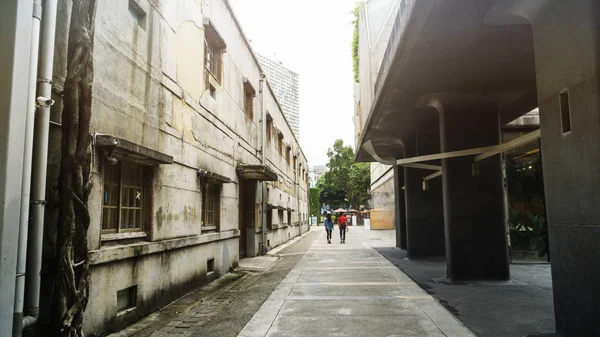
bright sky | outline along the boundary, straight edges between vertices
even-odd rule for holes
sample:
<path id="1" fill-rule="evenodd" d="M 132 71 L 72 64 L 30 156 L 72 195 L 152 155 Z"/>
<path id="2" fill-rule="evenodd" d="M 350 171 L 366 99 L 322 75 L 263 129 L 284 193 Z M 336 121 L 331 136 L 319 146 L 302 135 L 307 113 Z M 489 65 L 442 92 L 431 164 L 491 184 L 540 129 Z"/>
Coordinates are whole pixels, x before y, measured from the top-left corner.
<path id="1" fill-rule="evenodd" d="M 284 66 L 298 73 L 300 78 L 300 92 L 301 146 L 311 166 L 324 164 L 328 162 L 326 151 L 339 138 L 343 139 L 345 145 L 354 145 L 353 106 L 353 81 L 351 47 L 352 34 L 351 13 L 355 5 L 355 0 L 230 0 L 246 34 L 256 52 L 272 59 L 282 61 Z"/>

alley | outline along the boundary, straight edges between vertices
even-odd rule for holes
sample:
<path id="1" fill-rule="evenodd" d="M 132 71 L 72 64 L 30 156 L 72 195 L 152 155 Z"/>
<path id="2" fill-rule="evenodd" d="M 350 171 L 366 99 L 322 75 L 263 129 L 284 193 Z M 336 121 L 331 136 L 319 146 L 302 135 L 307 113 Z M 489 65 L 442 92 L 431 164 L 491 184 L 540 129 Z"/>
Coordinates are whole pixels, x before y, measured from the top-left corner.
<path id="1" fill-rule="evenodd" d="M 394 243 L 393 231 L 366 231 L 361 227 L 352 227 L 347 234 L 347 243 L 342 245 L 335 235 L 331 245 L 326 243 L 323 227 L 314 227 L 308 233 L 290 245 L 270 252 L 268 256 L 241 260 L 239 268 L 214 282 L 189 294 L 160 310 L 110 337 L 143 336 L 235 336 L 246 337 L 270 336 L 450 336 L 463 337 L 475 336 L 466 327 L 401 271 L 371 247 L 392 247 Z"/>
<path id="2" fill-rule="evenodd" d="M 466 337 L 474 335 L 437 302 L 404 274 L 372 248 L 371 245 L 386 246 L 393 245 L 393 238 L 383 232 L 365 231 L 361 226 L 348 231 L 347 243 L 341 245 L 335 234 L 331 245 L 326 243 L 323 235 L 318 237 L 296 265 L 279 285 L 240 334 L 241 337 L 260 336 L 454 336 Z"/>

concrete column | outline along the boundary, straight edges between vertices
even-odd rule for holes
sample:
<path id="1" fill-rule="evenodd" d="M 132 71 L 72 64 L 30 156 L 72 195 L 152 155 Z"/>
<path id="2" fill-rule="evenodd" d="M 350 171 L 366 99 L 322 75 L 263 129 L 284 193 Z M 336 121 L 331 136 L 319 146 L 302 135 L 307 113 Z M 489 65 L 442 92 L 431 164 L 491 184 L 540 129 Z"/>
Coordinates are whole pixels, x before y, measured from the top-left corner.
<path id="1" fill-rule="evenodd" d="M 599 69 L 600 41 L 600 2 L 596 0 L 580 0 L 576 1 L 552 1 L 532 18 L 536 59 L 537 86 L 541 120 L 543 164 L 549 235 L 549 241 L 557 334 L 564 337 L 587 336 L 600 336 L 599 310 L 600 298 L 600 270 L 596 267 L 600 261 L 600 78 Z"/>
<path id="2" fill-rule="evenodd" d="M 0 336 L 12 336 L 15 286 L 17 249 L 20 210 L 25 124 L 25 114 L 27 103 L 27 94 L 32 13 L 33 7 L 33 1 L 2 0 L 0 6 L 0 60 L 3 70 L 0 74 L 0 301 L 3 307 L 0 313 Z"/>
<path id="3" fill-rule="evenodd" d="M 405 180 L 407 253 L 409 258 L 414 258 L 432 256 L 445 256 L 444 216 L 443 209 L 442 186 L 441 179 L 430 180 L 427 191 L 423 191 L 423 177 L 435 172 L 433 171 L 406 167 L 404 171 Z M 405 145 L 406 157 L 440 153 L 439 133 L 436 127 L 432 130 L 416 133 Z"/>
<path id="4" fill-rule="evenodd" d="M 442 160 L 444 211 L 446 234 L 447 277 L 453 280 L 509 280 L 509 268 L 506 229 L 504 213 L 504 197 L 500 154 L 479 163 L 478 174 L 474 176 L 471 157 L 461 157 Z M 500 124 L 496 104 L 477 105 L 475 101 L 457 99 L 451 102 L 438 102 L 438 110 L 440 114 L 441 148 L 443 152 L 454 151 L 486 146 L 497 145 L 500 141 Z"/>
<path id="5" fill-rule="evenodd" d="M 404 168 L 395 165 L 394 170 L 394 182 L 395 204 L 394 220 L 395 224 L 396 234 L 396 247 L 405 250 L 407 249 L 406 224 L 405 195 L 403 190 L 404 182 Z"/>

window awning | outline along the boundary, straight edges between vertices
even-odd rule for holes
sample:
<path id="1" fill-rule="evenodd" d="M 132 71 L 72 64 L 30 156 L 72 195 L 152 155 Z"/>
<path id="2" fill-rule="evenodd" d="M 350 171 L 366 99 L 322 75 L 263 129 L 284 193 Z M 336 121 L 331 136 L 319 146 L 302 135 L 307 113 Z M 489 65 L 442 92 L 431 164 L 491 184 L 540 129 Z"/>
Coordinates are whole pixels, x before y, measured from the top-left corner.
<path id="1" fill-rule="evenodd" d="M 291 208 L 287 208 L 287 211 L 291 212 L 295 212 L 295 210 Z"/>
<path id="2" fill-rule="evenodd" d="M 265 165 L 239 165 L 237 168 L 238 175 L 243 178 L 248 180 L 267 181 L 277 181 L 278 177 L 277 173 L 267 166 Z"/>
<path id="3" fill-rule="evenodd" d="M 106 151 L 108 156 L 112 156 L 145 164 L 149 164 L 153 165 L 158 164 L 173 164 L 173 156 L 168 155 L 146 147 L 118 137 L 110 135 L 99 135 L 99 134 L 95 136 L 95 145 L 100 148 Z"/>
<path id="4" fill-rule="evenodd" d="M 281 211 L 288 209 L 282 206 L 277 206 L 277 209 Z"/>
<path id="5" fill-rule="evenodd" d="M 197 172 L 198 177 L 204 182 L 206 183 L 215 184 L 221 184 L 230 183 L 231 179 L 225 176 L 212 172 L 203 169 L 199 169 Z"/>

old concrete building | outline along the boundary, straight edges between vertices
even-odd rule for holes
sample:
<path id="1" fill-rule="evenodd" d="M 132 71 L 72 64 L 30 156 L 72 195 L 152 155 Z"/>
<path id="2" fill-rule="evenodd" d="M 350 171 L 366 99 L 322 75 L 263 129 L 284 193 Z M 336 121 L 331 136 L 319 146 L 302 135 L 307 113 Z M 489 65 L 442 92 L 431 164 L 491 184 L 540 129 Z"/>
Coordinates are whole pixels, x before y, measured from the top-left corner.
<path id="1" fill-rule="evenodd" d="M 406 249 L 409 258 L 445 255 L 448 282 L 476 280 L 506 281 L 510 279 L 507 237 L 506 208 L 501 154 L 541 138 L 545 201 L 548 229 L 557 337 L 600 336 L 597 317 L 600 294 L 597 290 L 600 275 L 594 267 L 600 258 L 597 247 L 600 240 L 599 215 L 600 158 L 597 149 L 600 142 L 600 99 L 598 66 L 600 29 L 598 23 L 600 3 L 594 0 L 566 1 L 555 0 L 537 1 L 498 0 L 459 1 L 401 0 L 374 86 L 373 105 L 365 112 L 367 119 L 361 122 L 357 154 L 358 161 L 374 161 L 393 166 L 396 186 L 405 186 L 404 194 L 395 193 L 396 213 L 405 211 L 405 224 L 397 223 L 397 245 Z M 531 111 L 539 106 L 539 128 L 523 119 L 515 124 L 531 129 L 505 143 L 501 142 L 502 130 L 507 124 Z"/>
<path id="2" fill-rule="evenodd" d="M 359 148 L 359 139 L 373 102 L 375 83 L 393 25 L 400 0 L 370 0 L 360 5 L 358 26 L 359 40 L 358 52 L 359 56 L 359 82 L 354 84 L 355 114 L 353 119 L 355 128 L 355 149 Z M 371 210 L 371 229 L 392 229 L 394 216 L 394 195 L 395 191 L 393 171 L 393 166 L 372 161 L 371 166 L 370 206 Z"/>
<path id="3" fill-rule="evenodd" d="M 93 186 L 89 204 L 92 219 L 88 234 L 91 268 L 90 295 L 84 321 L 86 335 L 97 335 L 109 329 L 116 329 L 153 311 L 191 290 L 235 268 L 242 257 L 258 255 L 308 230 L 308 163 L 268 83 L 264 81 L 261 68 L 227 0 L 183 0 L 179 1 L 141 0 L 99 0 L 95 25 L 94 76 L 91 133 L 93 140 L 92 176 Z M 51 200 L 47 208 L 42 298 L 42 321 L 48 317 L 55 258 L 56 205 Z M 65 80 L 70 1 L 61 0 L 58 6 L 53 80 L 55 93 L 60 93 Z M 47 194 L 52 197 L 60 163 L 61 96 L 55 95 L 56 103 L 52 109 Z"/>

